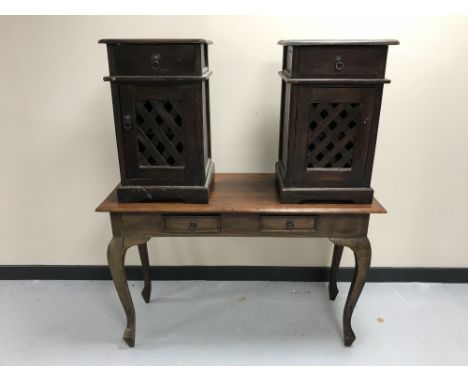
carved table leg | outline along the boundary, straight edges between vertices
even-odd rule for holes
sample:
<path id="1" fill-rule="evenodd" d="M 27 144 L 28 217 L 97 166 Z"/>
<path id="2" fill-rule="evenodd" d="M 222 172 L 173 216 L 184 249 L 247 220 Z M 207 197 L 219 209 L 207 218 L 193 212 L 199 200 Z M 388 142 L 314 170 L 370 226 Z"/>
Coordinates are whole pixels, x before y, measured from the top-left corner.
<path id="1" fill-rule="evenodd" d="M 330 271 L 329 284 L 329 296 L 330 300 L 335 300 L 338 293 L 337 282 L 337 273 L 339 269 L 343 251 L 343 246 L 336 244 L 335 243 L 334 247 L 331 267 Z"/>
<path id="2" fill-rule="evenodd" d="M 109 243 L 107 255 L 109 268 L 119 297 L 123 306 L 126 315 L 127 323 L 123 338 L 128 345 L 128 346 L 133 347 L 135 343 L 135 311 L 128 285 L 124 266 L 126 250 L 134 245 L 146 243 L 149 238 L 141 238 L 113 237 Z"/>
<path id="3" fill-rule="evenodd" d="M 352 314 L 361 292 L 364 286 L 370 265 L 371 259 L 371 248 L 370 243 L 367 237 L 362 237 L 360 238 L 351 238 L 329 239 L 336 245 L 347 246 L 354 252 L 355 260 L 355 269 L 352 281 L 344 309 L 343 318 L 344 342 L 345 346 L 350 346 L 356 338 L 351 326 L 351 320 Z"/>
<path id="4" fill-rule="evenodd" d="M 151 295 L 151 275 L 149 261 L 148 251 L 147 244 L 146 243 L 138 245 L 138 249 L 140 258 L 142 265 L 143 274 L 144 280 L 144 287 L 141 293 L 145 302 L 149 303 Z"/>

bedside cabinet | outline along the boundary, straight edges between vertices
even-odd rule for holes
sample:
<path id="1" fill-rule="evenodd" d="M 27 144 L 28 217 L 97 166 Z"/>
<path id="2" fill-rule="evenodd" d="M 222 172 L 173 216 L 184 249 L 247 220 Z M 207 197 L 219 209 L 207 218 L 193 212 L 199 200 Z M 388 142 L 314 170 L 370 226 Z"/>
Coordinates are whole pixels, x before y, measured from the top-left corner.
<path id="1" fill-rule="evenodd" d="M 124 202 L 159 201 L 181 201 L 195 203 L 207 203 L 209 190 L 213 175 L 214 167 L 211 157 L 209 91 L 208 46 L 211 41 L 194 39 L 188 40 L 149 40 L 105 39 L 98 42 L 107 44 L 110 75 L 104 78 L 111 86 L 113 108 L 121 177 L 121 182 L 117 189 L 118 200 Z"/>
<path id="2" fill-rule="evenodd" d="M 370 185 L 383 89 L 383 85 L 390 82 L 385 76 L 385 71 L 388 46 L 399 44 L 396 40 L 283 40 L 278 43 L 283 46 L 282 94 L 280 128 L 279 159 L 276 165 L 276 174 L 281 203 L 317 202 L 344 202 L 371 203 L 373 196 L 373 191 Z"/>

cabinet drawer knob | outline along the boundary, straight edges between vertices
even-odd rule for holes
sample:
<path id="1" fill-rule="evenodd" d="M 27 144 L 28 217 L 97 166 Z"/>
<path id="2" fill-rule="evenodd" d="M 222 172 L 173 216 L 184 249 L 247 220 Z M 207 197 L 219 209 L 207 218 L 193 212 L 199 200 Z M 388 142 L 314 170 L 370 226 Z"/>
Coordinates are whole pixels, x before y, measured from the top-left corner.
<path id="1" fill-rule="evenodd" d="M 337 71 L 341 71 L 344 67 L 344 65 L 343 61 L 339 60 L 340 61 L 336 61 L 335 67 Z"/>
<path id="2" fill-rule="evenodd" d="M 338 72 L 339 71 L 343 70 L 344 66 L 344 62 L 342 61 L 341 56 L 337 55 L 335 59 L 335 68 Z"/>
<path id="3" fill-rule="evenodd" d="M 132 128 L 131 117 L 130 115 L 126 114 L 123 118 L 123 126 L 126 130 L 130 130 Z"/>
<path id="4" fill-rule="evenodd" d="M 153 54 L 151 57 L 151 65 L 153 69 L 157 71 L 158 70 L 160 69 L 160 62 L 161 58 L 160 54 Z"/>
<path id="5" fill-rule="evenodd" d="M 288 220 L 286 223 L 287 229 L 289 230 L 293 230 L 295 227 L 293 221 Z"/>
<path id="6" fill-rule="evenodd" d="M 194 231 L 197 227 L 197 222 L 195 221 L 191 221 L 188 228 L 190 232 L 191 231 Z"/>

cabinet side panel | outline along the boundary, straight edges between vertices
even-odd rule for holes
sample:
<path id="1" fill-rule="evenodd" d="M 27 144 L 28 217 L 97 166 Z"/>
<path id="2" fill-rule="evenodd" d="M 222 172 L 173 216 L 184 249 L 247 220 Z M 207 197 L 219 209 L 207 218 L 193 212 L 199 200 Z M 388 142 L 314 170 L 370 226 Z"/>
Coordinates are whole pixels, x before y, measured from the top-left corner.
<path id="1" fill-rule="evenodd" d="M 111 90 L 113 110 L 114 121 L 116 138 L 118 154 L 120 174 L 121 176 L 121 182 L 124 186 L 126 183 L 128 178 L 126 166 L 126 159 L 124 149 L 124 144 L 122 131 L 121 120 L 120 95 L 120 86 L 116 83 L 111 83 Z"/>
<path id="2" fill-rule="evenodd" d="M 383 93 L 383 85 L 381 85 L 376 88 L 375 92 L 374 101 L 374 105 L 371 118 L 371 130 L 369 136 L 367 156 L 366 160 L 364 176 L 363 183 L 364 186 L 370 186 L 373 168 L 376 145 L 380 115 L 381 105 Z"/>
<path id="3" fill-rule="evenodd" d="M 280 139 L 281 145 L 280 160 L 283 167 L 285 169 L 287 168 L 288 152 L 289 130 L 290 108 L 291 85 L 283 82 L 283 90 L 284 94 L 281 125 L 281 135 Z"/>
<path id="4" fill-rule="evenodd" d="M 193 112 L 195 117 L 193 120 L 193 125 L 186 127 L 192 131 L 192 139 L 186 142 L 188 150 L 188 158 L 193 158 L 187 165 L 187 175 L 191 180 L 191 184 L 199 186 L 204 185 L 206 178 L 205 168 L 208 157 L 208 151 L 207 147 L 208 143 L 208 126 L 206 118 L 207 111 L 206 108 L 206 82 L 197 82 L 189 87 L 193 87 L 194 93 Z M 191 111 L 187 110 L 187 114 Z M 191 102 L 187 99 L 188 103 Z"/>
<path id="5" fill-rule="evenodd" d="M 209 87 L 208 81 L 202 83 L 202 108 L 203 130 L 203 147 L 204 163 L 206 167 L 208 160 L 211 156 L 210 131 L 210 126 L 209 103 L 209 91 L 208 87 Z"/>
<path id="6" fill-rule="evenodd" d="M 283 141 L 283 122 L 284 106 L 284 102 L 285 84 L 283 80 L 281 83 L 281 99 L 280 110 L 279 131 L 279 135 L 278 156 L 278 160 L 282 165 L 283 163 L 283 159 L 282 155 L 284 142 Z"/>

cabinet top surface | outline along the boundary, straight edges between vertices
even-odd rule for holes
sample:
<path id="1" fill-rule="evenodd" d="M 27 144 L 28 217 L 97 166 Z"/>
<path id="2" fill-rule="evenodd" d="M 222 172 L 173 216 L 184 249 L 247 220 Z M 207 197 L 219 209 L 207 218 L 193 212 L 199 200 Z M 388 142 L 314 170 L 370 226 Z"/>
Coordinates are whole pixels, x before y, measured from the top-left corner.
<path id="1" fill-rule="evenodd" d="M 100 39 L 97 43 L 102 43 L 114 45 L 137 45 L 166 44 L 212 44 L 212 41 L 204 39 Z"/>
<path id="2" fill-rule="evenodd" d="M 291 46 L 313 46 L 346 45 L 355 45 L 359 46 L 364 45 L 371 46 L 394 45 L 399 45 L 399 40 L 387 39 L 374 40 L 362 39 L 344 39 L 340 40 L 326 39 L 321 39 L 311 40 L 305 39 L 303 40 L 282 40 L 278 41 L 278 45 Z"/>
<path id="3" fill-rule="evenodd" d="M 298 204 L 280 204 L 274 173 L 216 173 L 214 177 L 212 190 L 207 204 L 198 204 L 171 202 L 118 203 L 117 197 L 115 188 L 97 208 L 96 212 L 117 212 L 180 213 L 256 213 L 289 214 L 357 214 L 387 213 L 384 207 L 375 199 L 369 204 L 318 203 Z"/>

